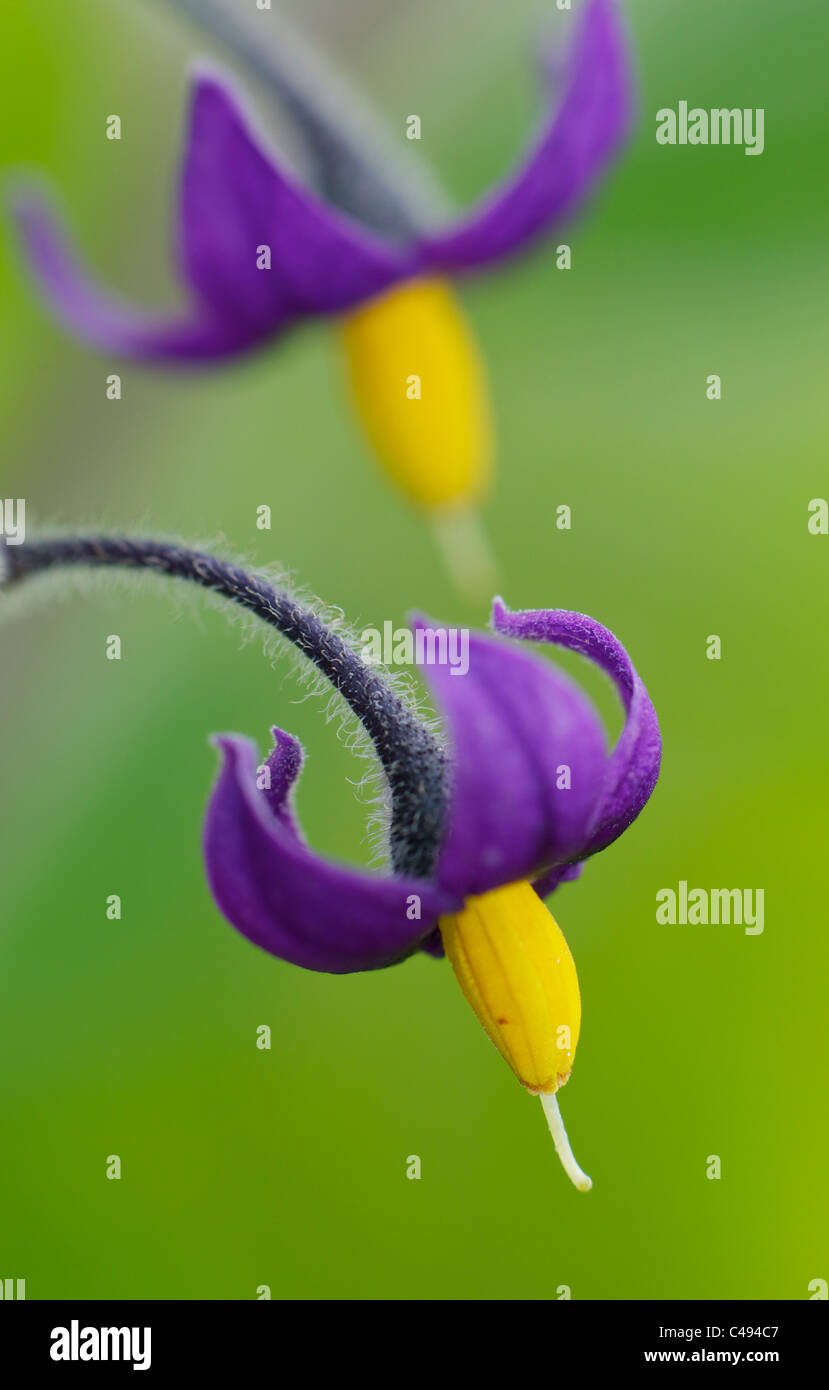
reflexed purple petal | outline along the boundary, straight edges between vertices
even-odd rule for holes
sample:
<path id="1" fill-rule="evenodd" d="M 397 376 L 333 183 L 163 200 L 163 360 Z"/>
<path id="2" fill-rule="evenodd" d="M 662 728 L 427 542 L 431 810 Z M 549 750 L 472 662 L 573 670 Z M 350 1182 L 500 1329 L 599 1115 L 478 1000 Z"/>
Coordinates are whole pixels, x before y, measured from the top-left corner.
<path id="1" fill-rule="evenodd" d="M 258 754 L 254 743 L 236 735 L 215 738 L 224 758 L 208 807 L 203 838 L 208 882 L 221 913 L 249 940 L 278 957 L 308 969 L 334 973 L 368 970 L 391 964 L 413 952 L 431 932 L 440 913 L 457 909 L 459 902 L 423 880 L 381 877 L 345 867 L 319 857 L 301 841 L 285 802 L 301 763 L 298 743 L 276 730 L 277 749 L 268 762 L 272 785 L 267 795 L 257 787 Z M 413 894 L 421 899 L 421 920 L 409 920 L 407 914 Z"/>
<path id="2" fill-rule="evenodd" d="M 657 717 L 647 692 L 625 649 L 608 629 L 587 616 L 564 610 L 540 610 L 511 613 L 497 599 L 493 607 L 493 625 L 497 631 L 509 636 L 526 640 L 550 642 L 580 653 L 598 664 L 614 681 L 626 711 L 626 722 L 609 762 L 581 858 L 606 848 L 627 828 L 640 812 L 651 795 L 659 773 L 661 754 L 661 741 Z"/>
<path id="3" fill-rule="evenodd" d="M 262 793 L 273 815 L 292 831 L 297 838 L 302 839 L 300 828 L 293 808 L 293 790 L 302 768 L 303 752 L 299 741 L 277 727 L 272 727 L 271 732 L 274 742 L 274 747 L 262 766 L 267 770 L 267 778 L 263 778 Z"/>
<path id="4" fill-rule="evenodd" d="M 576 880 L 580 877 L 584 866 L 582 861 L 574 864 L 562 865 L 556 867 L 539 879 L 534 882 L 533 886 L 540 897 L 545 898 L 552 894 L 562 883 Z"/>
<path id="5" fill-rule="evenodd" d="M 39 286 L 52 309 L 69 330 L 97 348 L 136 358 L 164 361 L 187 361 L 219 357 L 248 348 L 256 335 L 237 324 L 222 322 L 205 305 L 180 313 L 149 312 L 126 303 L 96 283 L 81 262 L 68 237 L 44 200 L 32 192 L 17 195 L 12 206 L 28 259 Z"/>
<path id="6" fill-rule="evenodd" d="M 430 664 L 424 670 L 448 720 L 453 747 L 453 779 L 448 832 L 438 863 L 437 878 L 442 887 L 466 896 L 526 877 L 576 854 L 583 844 L 606 762 L 605 733 L 591 704 L 575 685 L 549 665 L 499 639 L 472 635 L 469 644 L 469 669 L 464 675 L 452 675 L 449 664 Z M 415 630 L 442 631 L 416 619 Z M 569 768 L 570 789 L 556 784 L 567 780 L 562 768 Z"/>
<path id="7" fill-rule="evenodd" d="M 439 928 L 435 928 L 420 944 L 420 950 L 436 959 L 442 959 L 445 955 L 445 951 L 442 936 Z"/>
<path id="8" fill-rule="evenodd" d="M 270 332 L 296 316 L 337 312 L 377 294 L 414 269 L 413 253 L 381 240 L 327 206 L 280 169 L 255 135 L 229 85 L 206 73 L 195 82 L 180 200 L 180 252 L 185 273 L 190 283 L 219 316 Z M 269 248 L 271 269 L 256 268 L 261 246 Z"/>
<path id="9" fill-rule="evenodd" d="M 633 105 L 631 64 L 616 0 L 589 0 L 578 28 L 566 73 L 566 86 L 562 102 L 548 120 L 533 151 L 518 172 L 486 198 L 457 226 L 422 242 L 422 254 L 432 266 L 455 271 L 469 270 L 512 254 L 570 214 L 589 193 L 625 138 L 631 123 Z"/>

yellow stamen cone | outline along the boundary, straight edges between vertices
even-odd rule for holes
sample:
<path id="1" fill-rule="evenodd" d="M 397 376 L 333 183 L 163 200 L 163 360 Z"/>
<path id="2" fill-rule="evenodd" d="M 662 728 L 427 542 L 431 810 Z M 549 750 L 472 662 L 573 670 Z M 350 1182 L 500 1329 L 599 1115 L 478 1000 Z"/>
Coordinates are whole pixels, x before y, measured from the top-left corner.
<path id="1" fill-rule="evenodd" d="M 462 990 L 486 1032 L 523 1085 L 533 1094 L 540 1094 L 556 1148 L 570 1178 L 580 1190 L 587 1191 L 592 1184 L 573 1158 L 554 1094 L 569 1079 L 580 1029 L 581 1011 L 580 994 L 574 961 L 557 923 L 529 883 L 519 882 L 469 899 L 460 912 L 440 920 L 440 929 L 446 953 Z"/>
<path id="2" fill-rule="evenodd" d="M 409 281 L 358 309 L 343 321 L 342 336 L 352 388 L 361 419 L 386 472 L 410 499 L 427 508 L 466 511 L 473 510 L 486 494 L 492 467 L 493 437 L 489 399 L 482 363 L 472 334 L 450 285 L 437 278 L 425 278 Z"/>

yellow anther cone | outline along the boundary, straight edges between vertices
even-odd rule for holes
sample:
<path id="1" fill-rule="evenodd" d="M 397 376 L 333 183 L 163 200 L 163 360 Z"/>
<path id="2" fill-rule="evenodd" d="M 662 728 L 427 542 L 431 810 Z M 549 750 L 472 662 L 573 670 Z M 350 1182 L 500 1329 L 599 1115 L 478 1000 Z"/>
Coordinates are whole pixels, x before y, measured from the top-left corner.
<path id="1" fill-rule="evenodd" d="M 533 1094 L 540 1094 L 559 1157 L 572 1181 L 582 1192 L 590 1189 L 591 1183 L 574 1159 L 555 1100 L 555 1092 L 570 1078 L 580 1028 L 581 1012 L 580 994 L 574 961 L 557 923 L 529 883 L 520 882 L 468 899 L 461 911 L 439 921 L 445 951 L 464 994 L 486 1032 L 523 1085 Z"/>
<path id="2" fill-rule="evenodd" d="M 444 948 L 465 995 L 487 1033 L 520 1080 L 532 1093 L 555 1091 L 570 1075 L 579 1034 L 581 1011 L 579 987 L 573 957 L 554 918 L 529 883 L 519 882 L 468 900 L 461 912 L 440 922 Z"/>
<path id="3" fill-rule="evenodd" d="M 414 279 L 361 307 L 344 320 L 342 332 L 353 392 L 363 424 L 388 475 L 413 501 L 427 508 L 475 507 L 484 497 L 490 480 L 493 444 L 490 404 L 482 363 L 471 332 L 451 287 L 439 278 Z"/>

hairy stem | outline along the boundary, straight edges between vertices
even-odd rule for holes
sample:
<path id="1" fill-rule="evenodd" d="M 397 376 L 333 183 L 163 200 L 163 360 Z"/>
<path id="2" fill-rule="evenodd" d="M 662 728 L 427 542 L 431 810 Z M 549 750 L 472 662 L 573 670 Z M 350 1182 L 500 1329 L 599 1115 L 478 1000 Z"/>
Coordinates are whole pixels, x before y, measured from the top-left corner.
<path id="1" fill-rule="evenodd" d="M 64 566 L 113 567 L 151 571 L 197 584 L 232 601 L 275 628 L 324 674 L 354 712 L 369 735 L 385 773 L 392 796 L 390 842 L 392 865 L 397 872 L 426 877 L 433 871 L 442 834 L 446 803 L 446 770 L 443 750 L 415 713 L 400 700 L 380 674 L 368 667 L 357 652 L 310 610 L 262 578 L 214 556 L 171 543 L 114 536 L 80 536 L 38 541 L 3 547 L 4 572 L 3 587 L 13 586 L 32 576 Z"/>

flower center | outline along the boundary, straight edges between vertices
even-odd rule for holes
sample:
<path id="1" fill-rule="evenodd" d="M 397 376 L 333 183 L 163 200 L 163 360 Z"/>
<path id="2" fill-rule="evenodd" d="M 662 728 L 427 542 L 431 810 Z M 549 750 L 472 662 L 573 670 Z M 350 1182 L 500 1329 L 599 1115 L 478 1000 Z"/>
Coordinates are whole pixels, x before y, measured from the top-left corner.
<path id="1" fill-rule="evenodd" d="M 557 1150 L 568 1174 L 580 1190 L 589 1190 L 591 1182 L 574 1161 L 554 1096 L 570 1076 L 580 1028 L 581 1002 L 575 965 L 564 936 L 553 917 L 529 882 L 518 882 L 467 900 L 463 910 L 439 921 L 445 951 L 463 992 L 490 1039 L 531 1094 L 540 1095 Z"/>

